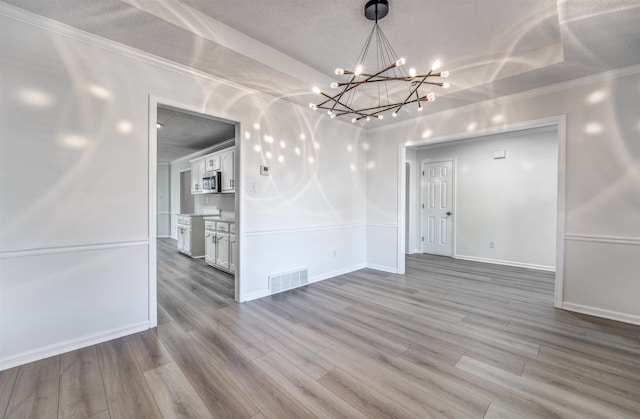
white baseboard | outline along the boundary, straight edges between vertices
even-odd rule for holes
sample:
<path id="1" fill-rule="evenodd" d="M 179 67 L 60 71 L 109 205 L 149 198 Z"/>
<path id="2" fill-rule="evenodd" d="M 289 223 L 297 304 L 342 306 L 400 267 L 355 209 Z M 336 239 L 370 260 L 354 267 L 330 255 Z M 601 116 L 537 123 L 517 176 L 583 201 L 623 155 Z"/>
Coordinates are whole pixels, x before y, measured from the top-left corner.
<path id="1" fill-rule="evenodd" d="M 368 268 L 385 272 L 396 274 L 398 273 L 397 267 L 392 267 L 367 263 L 365 268 Z"/>
<path id="2" fill-rule="evenodd" d="M 46 358 L 104 342 L 149 329 L 149 322 L 145 321 L 122 328 L 113 329 L 79 338 L 53 344 L 45 347 L 11 356 L 7 358 L 0 359 L 0 371 L 39 360 Z"/>
<path id="3" fill-rule="evenodd" d="M 308 284 L 314 283 L 339 276 L 365 268 L 365 263 L 354 266 L 333 271 L 314 276 L 309 278 Z M 241 302 L 247 302 L 268 296 L 273 294 L 267 289 L 255 292 L 254 292 L 245 296 Z M 285 292 L 289 290 L 285 290 L 280 292 Z"/>
<path id="4" fill-rule="evenodd" d="M 352 272 L 365 268 L 365 264 L 363 263 L 354 266 L 333 271 L 319 275 L 314 276 L 309 279 L 309 284 L 332 278 Z"/>
<path id="5" fill-rule="evenodd" d="M 509 261 L 494 259 L 478 257 L 462 255 L 459 254 L 454 256 L 455 259 L 474 261 L 488 263 L 510 266 L 526 268 L 546 271 L 555 272 L 556 268 L 553 266 L 541 265 Z"/>
<path id="6" fill-rule="evenodd" d="M 565 310 L 576 312 L 593 316 L 599 317 L 631 324 L 640 325 L 640 316 L 603 309 L 569 302 L 563 302 L 561 308 Z"/>

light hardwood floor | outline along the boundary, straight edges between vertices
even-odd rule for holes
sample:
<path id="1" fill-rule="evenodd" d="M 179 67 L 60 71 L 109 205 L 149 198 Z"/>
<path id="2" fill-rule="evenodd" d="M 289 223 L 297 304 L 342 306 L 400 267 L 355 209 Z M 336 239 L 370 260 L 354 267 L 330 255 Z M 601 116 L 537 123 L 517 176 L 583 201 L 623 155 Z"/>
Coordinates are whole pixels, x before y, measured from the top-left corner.
<path id="1" fill-rule="evenodd" d="M 158 240 L 159 281 L 159 328 L 0 372 L 0 415 L 9 418 L 307 418 L 441 417 L 474 418 L 564 417 L 571 418 L 640 418 L 640 327 L 553 309 L 553 277 L 550 273 L 422 255 L 407 256 L 407 275 L 397 276 L 366 269 L 243 305 L 233 302 L 233 278 L 177 253 L 174 240 Z"/>

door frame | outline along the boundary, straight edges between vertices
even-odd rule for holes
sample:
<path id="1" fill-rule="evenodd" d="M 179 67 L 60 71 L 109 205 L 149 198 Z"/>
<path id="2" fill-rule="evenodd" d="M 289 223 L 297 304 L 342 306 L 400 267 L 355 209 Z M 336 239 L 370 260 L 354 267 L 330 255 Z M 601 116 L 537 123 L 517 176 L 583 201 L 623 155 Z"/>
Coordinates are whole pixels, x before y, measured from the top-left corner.
<path id="1" fill-rule="evenodd" d="M 426 164 L 442 162 L 452 162 L 451 203 L 452 208 L 451 209 L 453 216 L 451 224 L 451 255 L 448 257 L 455 258 L 456 252 L 456 242 L 455 238 L 456 226 L 456 211 L 457 203 L 456 199 L 457 183 L 456 169 L 457 165 L 457 158 L 442 160 L 444 159 L 430 159 L 429 158 L 420 160 L 420 167 L 419 171 L 422 171 L 423 165 Z M 420 176 L 420 202 L 421 204 L 425 202 L 424 195 L 424 176 Z M 423 213 L 424 209 L 420 207 L 420 227 L 421 235 L 424 235 L 424 218 Z M 420 250 L 423 255 L 424 253 L 424 242 L 420 241 Z"/>
<path id="2" fill-rule="evenodd" d="M 452 142 L 491 135 L 542 127 L 556 127 L 558 150 L 557 214 L 556 221 L 556 261 L 554 306 L 562 309 L 563 295 L 564 261 L 566 179 L 566 114 L 560 114 L 555 116 L 503 125 L 499 127 L 493 127 L 471 132 L 461 132 L 425 139 L 409 140 L 398 144 L 397 185 L 397 241 L 396 245 L 397 255 L 397 274 L 405 274 L 405 178 L 406 148 L 441 143 Z"/>
<path id="3" fill-rule="evenodd" d="M 149 328 L 156 327 L 158 323 L 157 316 L 157 245 L 156 241 L 157 233 L 157 126 L 157 109 L 159 105 L 170 107 L 187 112 L 203 115 L 235 125 L 235 143 L 234 166 L 236 190 L 235 195 L 236 230 L 236 241 L 238 245 L 238 264 L 234 282 L 235 286 L 234 296 L 236 301 L 242 301 L 242 273 L 241 264 L 243 253 L 241 234 L 243 230 L 241 219 L 243 196 L 241 187 L 242 183 L 240 165 L 242 153 L 241 145 L 241 122 L 236 120 L 232 117 L 216 112 L 216 114 L 209 113 L 206 109 L 202 109 L 202 105 L 178 102 L 172 99 L 149 94 L 148 101 L 148 206 L 148 240 L 149 244 L 148 261 L 148 288 Z"/>

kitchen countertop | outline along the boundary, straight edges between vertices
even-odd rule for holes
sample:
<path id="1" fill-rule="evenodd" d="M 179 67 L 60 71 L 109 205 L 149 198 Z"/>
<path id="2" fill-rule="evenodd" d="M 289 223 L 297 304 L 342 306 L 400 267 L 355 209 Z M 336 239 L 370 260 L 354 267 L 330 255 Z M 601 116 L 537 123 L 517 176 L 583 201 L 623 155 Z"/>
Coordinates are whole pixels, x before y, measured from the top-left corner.
<path id="1" fill-rule="evenodd" d="M 207 216 L 203 219 L 206 221 L 222 221 L 224 222 L 235 223 L 235 218 L 231 218 L 218 216 Z"/>

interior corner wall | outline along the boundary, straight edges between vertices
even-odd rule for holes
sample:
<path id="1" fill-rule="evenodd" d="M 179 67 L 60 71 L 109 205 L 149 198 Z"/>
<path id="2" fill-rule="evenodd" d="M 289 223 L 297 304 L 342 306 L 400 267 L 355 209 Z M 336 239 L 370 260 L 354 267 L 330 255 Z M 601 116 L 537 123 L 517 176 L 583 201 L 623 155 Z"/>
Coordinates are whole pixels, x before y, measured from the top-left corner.
<path id="1" fill-rule="evenodd" d="M 417 149 L 417 162 L 454 161 L 454 184 L 455 254 L 456 258 L 555 271 L 556 247 L 558 158 L 557 127 L 545 127 L 429 146 Z M 422 199 L 420 168 L 417 174 L 413 193 Z M 506 152 L 506 158 L 494 159 L 495 151 Z M 422 226 L 420 222 L 415 226 L 419 231 Z"/>
<path id="2" fill-rule="evenodd" d="M 370 149 L 368 153 L 369 167 L 367 183 L 367 264 L 397 268 L 398 144 L 436 142 L 441 138 L 468 137 L 475 132 L 492 130 L 566 114 L 566 167 L 564 191 L 565 207 L 565 223 L 562 307 L 591 314 L 640 324 L 640 225 L 638 213 L 640 206 L 640 121 L 637 116 L 640 105 L 640 70 L 637 66 L 553 87 L 446 111 L 370 130 L 367 134 Z"/>
<path id="3" fill-rule="evenodd" d="M 149 96 L 240 123 L 242 141 L 236 145 L 240 164 L 237 192 L 241 205 L 239 228 L 241 295 L 246 300 L 269 294 L 268 275 L 307 266 L 312 281 L 365 266 L 366 170 L 363 129 L 331 119 L 302 107 L 245 89 L 0 3 L 0 50 L 3 62 L 0 83 L 0 306 L 0 370 L 145 329 L 150 323 L 149 291 L 150 285 L 149 256 L 156 237 L 149 237 Z M 259 165 L 271 166 L 271 176 L 259 176 Z M 47 189 L 24 187 L 41 183 L 45 178 Z"/>

